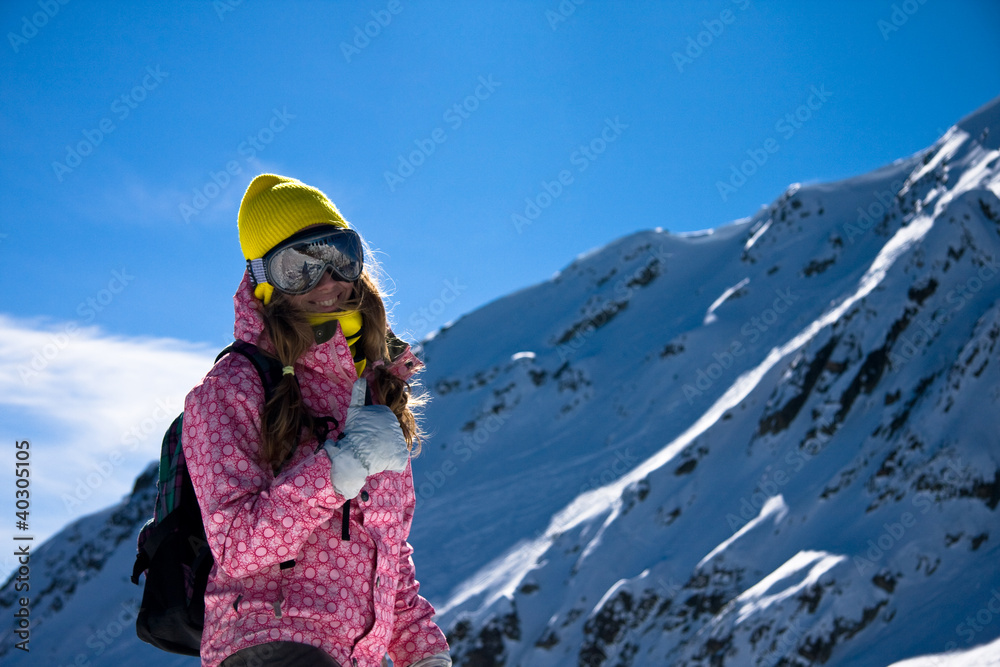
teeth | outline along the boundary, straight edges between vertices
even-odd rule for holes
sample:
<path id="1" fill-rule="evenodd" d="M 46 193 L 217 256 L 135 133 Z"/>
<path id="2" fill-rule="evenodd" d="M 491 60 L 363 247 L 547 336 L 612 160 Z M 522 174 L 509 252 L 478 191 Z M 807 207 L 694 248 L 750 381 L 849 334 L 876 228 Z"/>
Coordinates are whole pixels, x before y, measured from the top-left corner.
<path id="1" fill-rule="evenodd" d="M 317 301 L 316 303 L 321 306 L 326 307 L 333 306 L 336 302 L 335 298 L 327 301 Z"/>

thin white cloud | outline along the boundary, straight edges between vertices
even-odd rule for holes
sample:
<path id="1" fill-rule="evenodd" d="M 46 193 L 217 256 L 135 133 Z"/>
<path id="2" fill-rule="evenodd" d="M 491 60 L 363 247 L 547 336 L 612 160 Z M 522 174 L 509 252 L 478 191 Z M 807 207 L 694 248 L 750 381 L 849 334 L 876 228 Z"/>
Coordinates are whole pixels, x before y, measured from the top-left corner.
<path id="1" fill-rule="evenodd" d="M 151 462 L 158 458 L 160 441 L 167 426 L 182 409 L 184 396 L 209 371 L 217 350 L 179 340 L 110 336 L 96 327 L 81 327 L 73 322 L 56 323 L 15 319 L 0 313 L 0 412 L 3 416 L 4 439 L 30 441 L 31 499 L 31 532 L 41 540 L 74 519 L 112 505 L 131 490 L 135 477 Z M 14 516 L 14 493 L 4 493 L 0 505 L 5 516 Z M 7 468 L 13 470 L 14 448 L 5 448 L 9 455 Z M 13 488 L 12 471 L 4 487 Z"/>

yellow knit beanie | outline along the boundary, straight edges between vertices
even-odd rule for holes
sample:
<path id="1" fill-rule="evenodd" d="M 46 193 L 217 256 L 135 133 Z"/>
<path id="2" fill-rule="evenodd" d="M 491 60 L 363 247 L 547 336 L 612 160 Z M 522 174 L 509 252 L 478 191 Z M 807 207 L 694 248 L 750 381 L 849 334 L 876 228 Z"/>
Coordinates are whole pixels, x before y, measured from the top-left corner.
<path id="1" fill-rule="evenodd" d="M 238 227 L 240 244 L 244 255 L 247 260 L 260 258 L 279 243 L 309 226 L 325 223 L 343 227 L 349 227 L 336 207 L 324 193 L 295 179 L 272 174 L 263 174 L 254 178 L 243 197 L 238 216 Z M 256 286 L 255 296 L 267 304 L 274 288 L 265 282 Z"/>

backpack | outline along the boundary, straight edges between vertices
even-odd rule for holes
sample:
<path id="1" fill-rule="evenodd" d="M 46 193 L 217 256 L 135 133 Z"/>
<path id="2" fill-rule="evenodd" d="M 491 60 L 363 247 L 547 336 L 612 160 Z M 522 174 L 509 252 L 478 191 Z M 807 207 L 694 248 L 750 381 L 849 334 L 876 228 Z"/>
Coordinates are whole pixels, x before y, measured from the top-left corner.
<path id="1" fill-rule="evenodd" d="M 205 613 L 204 594 L 214 560 L 208 545 L 199 507 L 185 461 L 182 445 L 183 417 L 183 412 L 169 426 L 162 441 L 157 486 L 157 493 L 153 516 L 138 533 L 137 554 L 131 578 L 134 584 L 139 585 L 140 575 L 146 573 L 141 603 L 136 622 L 136 631 L 139 638 L 156 647 L 169 652 L 195 656 L 199 655 Z M 263 353 L 255 345 L 237 340 L 218 355 L 216 362 L 230 352 L 240 353 L 252 362 L 260 377 L 267 401 L 282 376 L 282 365 L 278 360 Z"/>

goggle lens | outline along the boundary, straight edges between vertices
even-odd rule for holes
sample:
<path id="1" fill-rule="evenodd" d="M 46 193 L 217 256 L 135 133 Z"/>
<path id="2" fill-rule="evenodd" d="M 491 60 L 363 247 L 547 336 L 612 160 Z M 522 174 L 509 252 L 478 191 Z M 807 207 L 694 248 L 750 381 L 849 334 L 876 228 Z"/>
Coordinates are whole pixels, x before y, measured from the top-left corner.
<path id="1" fill-rule="evenodd" d="M 300 294 L 308 292 L 318 284 L 327 270 L 332 268 L 335 278 L 345 282 L 353 282 L 360 277 L 363 267 L 363 252 L 360 237 L 352 230 L 340 228 L 332 232 L 325 230 L 314 235 L 298 239 L 293 238 L 269 252 L 264 258 L 264 265 L 267 281 L 279 290 L 291 294 Z"/>

